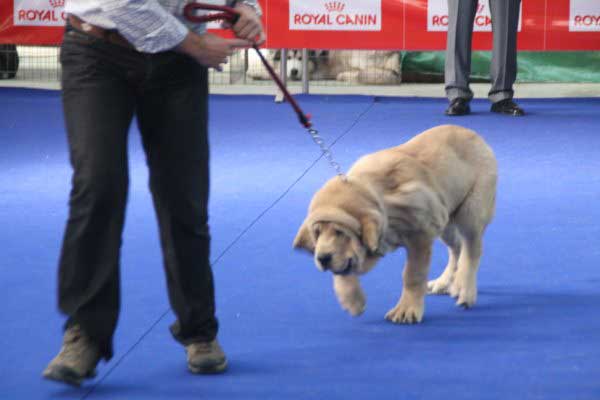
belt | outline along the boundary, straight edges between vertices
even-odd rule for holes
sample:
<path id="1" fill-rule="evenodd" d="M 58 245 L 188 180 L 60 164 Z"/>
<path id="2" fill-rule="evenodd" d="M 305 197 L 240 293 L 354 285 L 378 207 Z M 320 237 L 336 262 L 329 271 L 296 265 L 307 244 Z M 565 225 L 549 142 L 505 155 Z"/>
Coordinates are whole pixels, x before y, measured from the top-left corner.
<path id="1" fill-rule="evenodd" d="M 133 45 L 126 39 L 116 30 L 112 30 L 99 27 L 88 23 L 76 16 L 69 13 L 68 20 L 69 24 L 75 29 L 95 37 L 100 38 L 108 42 L 124 47 L 131 49 L 135 49 Z"/>

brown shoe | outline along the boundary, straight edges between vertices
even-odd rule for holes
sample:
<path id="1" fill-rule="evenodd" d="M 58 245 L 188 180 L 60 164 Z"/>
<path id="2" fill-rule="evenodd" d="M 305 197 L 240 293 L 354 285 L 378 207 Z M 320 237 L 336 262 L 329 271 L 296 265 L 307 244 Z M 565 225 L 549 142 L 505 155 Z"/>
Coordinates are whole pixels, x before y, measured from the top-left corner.
<path id="1" fill-rule="evenodd" d="M 64 334 L 63 345 L 59 353 L 49 364 L 43 372 L 44 378 L 69 384 L 79 386 L 84 379 L 93 378 L 96 374 L 95 368 L 100 360 L 100 352 L 97 345 L 93 343 L 90 339 L 81 329 L 77 324 L 68 328 Z"/>
<path id="2" fill-rule="evenodd" d="M 197 374 L 216 374 L 224 372 L 227 367 L 227 361 L 224 353 L 216 339 L 210 342 L 201 342 L 193 343 L 187 346 L 186 347 L 188 367 L 191 372 Z"/>

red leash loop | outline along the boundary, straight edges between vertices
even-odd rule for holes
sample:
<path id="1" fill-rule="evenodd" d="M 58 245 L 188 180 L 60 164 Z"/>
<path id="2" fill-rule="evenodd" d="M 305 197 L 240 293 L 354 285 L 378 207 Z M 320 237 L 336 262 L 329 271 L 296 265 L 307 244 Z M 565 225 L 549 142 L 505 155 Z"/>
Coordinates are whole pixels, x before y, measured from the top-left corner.
<path id="1" fill-rule="evenodd" d="M 187 20 L 196 23 L 203 23 L 220 20 L 224 20 L 235 23 L 239 17 L 239 13 L 233 8 L 227 6 L 223 6 L 200 3 L 189 3 L 184 8 L 184 15 Z M 196 10 L 213 11 L 220 11 L 220 13 L 216 13 L 204 15 L 196 15 Z"/>
<path id="2" fill-rule="evenodd" d="M 231 7 L 200 3 L 189 3 L 184 8 L 184 14 L 185 18 L 194 23 L 203 23 L 220 20 L 225 20 L 233 24 L 239 19 L 239 13 Z M 259 56 L 264 66 L 283 94 L 286 99 L 290 103 L 297 115 L 301 124 L 306 128 L 310 128 L 312 125 L 309 114 L 305 114 L 300 107 L 297 102 L 291 95 L 277 74 L 260 51 L 257 45 L 253 45 L 254 49 Z M 204 15 L 196 15 L 197 10 L 219 11 L 219 13 Z"/>

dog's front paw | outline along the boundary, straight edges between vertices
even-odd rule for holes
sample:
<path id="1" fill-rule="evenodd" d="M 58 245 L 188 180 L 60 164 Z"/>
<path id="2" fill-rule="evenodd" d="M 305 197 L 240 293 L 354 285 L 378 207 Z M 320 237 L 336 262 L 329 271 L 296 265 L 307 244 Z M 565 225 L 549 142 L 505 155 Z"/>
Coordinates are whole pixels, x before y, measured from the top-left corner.
<path id="1" fill-rule="evenodd" d="M 359 71 L 346 71 L 338 74 L 336 78 L 337 81 L 348 82 L 354 82 L 354 83 L 358 82 Z"/>
<path id="2" fill-rule="evenodd" d="M 476 304 L 477 298 L 477 287 L 475 279 L 462 278 L 458 277 L 454 281 L 450 286 L 449 292 L 450 296 L 457 299 L 456 305 L 466 308 L 470 308 Z"/>
<path id="3" fill-rule="evenodd" d="M 403 295 L 398 304 L 385 315 L 385 319 L 395 323 L 409 324 L 420 323 L 422 320 L 424 312 L 424 304 L 423 300 L 419 300 L 411 299 L 407 296 Z"/>
<path id="4" fill-rule="evenodd" d="M 342 298 L 338 298 L 341 307 L 351 315 L 355 317 L 361 315 L 365 311 L 366 307 L 366 297 L 363 291 L 359 290 L 351 296 L 346 297 Z"/>
<path id="5" fill-rule="evenodd" d="M 428 294 L 441 295 L 445 295 L 449 294 L 449 289 L 451 282 L 441 277 L 438 278 L 427 283 L 427 290 Z"/>
<path id="6" fill-rule="evenodd" d="M 366 297 L 356 276 L 342 276 L 334 275 L 334 289 L 340 306 L 352 316 L 358 316 L 362 314 L 366 307 Z"/>

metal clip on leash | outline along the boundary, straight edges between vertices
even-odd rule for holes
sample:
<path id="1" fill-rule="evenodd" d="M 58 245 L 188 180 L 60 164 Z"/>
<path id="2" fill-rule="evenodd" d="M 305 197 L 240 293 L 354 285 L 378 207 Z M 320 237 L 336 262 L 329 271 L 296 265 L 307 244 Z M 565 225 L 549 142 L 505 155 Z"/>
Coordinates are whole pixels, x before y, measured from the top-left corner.
<path id="1" fill-rule="evenodd" d="M 327 146 L 317 130 L 313 128 L 310 114 L 305 114 L 300 107 L 297 102 L 291 95 L 279 77 L 259 49 L 255 43 L 253 47 L 271 77 L 275 82 L 296 113 L 301 124 L 306 128 L 312 139 L 319 147 L 323 155 L 334 169 L 336 173 L 342 180 L 347 181 L 346 175 L 342 172 L 341 167 L 334 159 L 331 151 Z M 204 23 L 219 20 L 226 20 L 232 24 L 236 23 L 239 17 L 239 13 L 231 7 L 200 3 L 189 3 L 184 8 L 184 14 L 185 18 L 192 22 L 199 23 Z M 220 11 L 217 13 L 202 15 L 196 15 L 196 10 Z"/>

